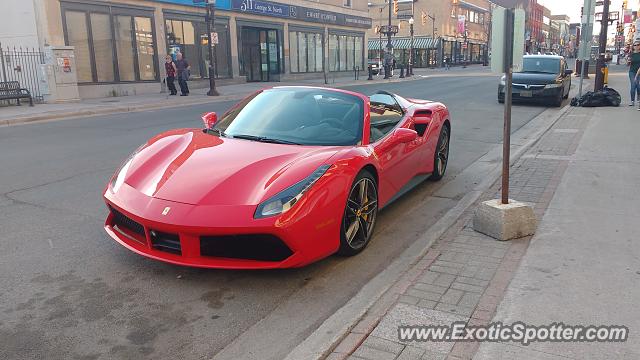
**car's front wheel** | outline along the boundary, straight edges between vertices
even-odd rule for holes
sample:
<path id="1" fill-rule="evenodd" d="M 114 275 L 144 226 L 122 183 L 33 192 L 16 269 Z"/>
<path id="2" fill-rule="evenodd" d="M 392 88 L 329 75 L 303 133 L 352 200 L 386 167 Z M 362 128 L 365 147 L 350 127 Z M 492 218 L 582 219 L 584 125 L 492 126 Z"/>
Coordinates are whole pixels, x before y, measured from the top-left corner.
<path id="1" fill-rule="evenodd" d="M 372 174 L 364 170 L 359 173 L 350 189 L 341 225 L 341 232 L 340 247 L 338 253 L 345 256 L 352 256 L 361 252 L 369 242 L 372 236 L 376 221 L 378 209 L 378 197 L 376 181 Z"/>

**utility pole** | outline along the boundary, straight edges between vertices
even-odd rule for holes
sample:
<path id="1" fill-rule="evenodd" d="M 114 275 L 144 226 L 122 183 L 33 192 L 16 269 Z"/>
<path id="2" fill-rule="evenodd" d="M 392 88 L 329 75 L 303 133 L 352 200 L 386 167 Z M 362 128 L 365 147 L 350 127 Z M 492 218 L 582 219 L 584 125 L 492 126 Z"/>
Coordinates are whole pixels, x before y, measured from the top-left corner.
<path id="1" fill-rule="evenodd" d="M 206 18 L 208 37 L 209 69 L 208 67 L 209 77 L 209 82 L 210 88 L 206 95 L 211 96 L 219 96 L 219 92 L 216 90 L 215 77 L 215 66 L 214 68 L 215 57 L 213 43 L 213 31 L 215 20 L 215 10 L 216 0 L 207 0 L 206 8 L 207 8 Z"/>
<path id="2" fill-rule="evenodd" d="M 605 56 L 607 42 L 607 38 L 609 19 L 609 10 L 610 0 L 604 0 L 602 17 L 601 24 L 601 29 L 599 39 L 599 54 L 596 66 L 596 77 L 594 89 L 596 91 L 602 90 L 604 86 L 604 78 Z"/>

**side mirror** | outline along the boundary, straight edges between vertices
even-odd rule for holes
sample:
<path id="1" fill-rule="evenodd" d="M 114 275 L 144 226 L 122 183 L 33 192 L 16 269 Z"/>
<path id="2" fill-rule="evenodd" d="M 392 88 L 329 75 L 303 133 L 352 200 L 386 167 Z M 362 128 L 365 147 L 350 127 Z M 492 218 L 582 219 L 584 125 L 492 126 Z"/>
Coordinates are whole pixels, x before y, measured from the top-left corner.
<path id="1" fill-rule="evenodd" d="M 411 129 L 403 128 L 398 128 L 394 131 L 393 136 L 394 142 L 399 143 L 408 143 L 413 141 L 418 137 L 417 132 Z"/>
<path id="2" fill-rule="evenodd" d="M 210 129 L 214 126 L 218 119 L 217 116 L 216 112 L 209 112 L 202 115 L 202 119 L 206 129 Z"/>
<path id="3" fill-rule="evenodd" d="M 569 69 L 566 69 L 565 72 L 564 76 L 565 74 L 565 76 L 569 76 L 573 74 L 573 70 Z"/>

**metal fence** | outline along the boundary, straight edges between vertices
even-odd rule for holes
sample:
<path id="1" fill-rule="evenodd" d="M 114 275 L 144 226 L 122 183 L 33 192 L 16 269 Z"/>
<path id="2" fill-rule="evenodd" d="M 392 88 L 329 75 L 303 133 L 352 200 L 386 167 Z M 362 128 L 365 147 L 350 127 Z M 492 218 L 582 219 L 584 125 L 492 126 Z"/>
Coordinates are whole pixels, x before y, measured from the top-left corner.
<path id="1" fill-rule="evenodd" d="M 35 102 L 43 102 L 43 96 L 41 92 L 40 85 L 39 74 L 41 70 L 41 65 L 43 65 L 45 60 L 43 52 L 36 48 L 29 49 L 20 47 L 4 48 L 0 45 L 0 81 L 4 82 L 11 81 L 18 81 L 22 87 L 29 90 Z"/>

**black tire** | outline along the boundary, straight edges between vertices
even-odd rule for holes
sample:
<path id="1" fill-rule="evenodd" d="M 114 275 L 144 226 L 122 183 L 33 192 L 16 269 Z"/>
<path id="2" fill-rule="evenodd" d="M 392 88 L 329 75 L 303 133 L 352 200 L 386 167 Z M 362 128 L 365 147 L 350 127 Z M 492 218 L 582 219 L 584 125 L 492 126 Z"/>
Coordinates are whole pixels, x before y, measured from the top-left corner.
<path id="1" fill-rule="evenodd" d="M 441 180 L 444 175 L 446 171 L 447 166 L 449 157 L 450 137 L 450 127 L 446 124 L 442 126 L 434 154 L 434 168 L 432 173 L 429 179 L 433 181 L 437 181 Z"/>
<path id="2" fill-rule="evenodd" d="M 561 107 L 564 99 L 563 93 L 561 91 L 558 95 L 557 99 L 554 100 L 556 101 L 553 101 L 552 105 L 556 107 Z"/>
<path id="3" fill-rule="evenodd" d="M 375 178 L 370 172 L 363 170 L 358 174 L 349 190 L 347 201 L 341 223 L 340 246 L 338 254 L 344 256 L 353 256 L 363 251 L 370 241 L 376 224 L 378 209 L 378 199 L 377 184 Z M 366 195 L 362 197 L 363 190 Z"/>
<path id="4" fill-rule="evenodd" d="M 498 101 L 500 104 L 504 104 L 505 100 L 500 98 L 499 97 Z"/>

